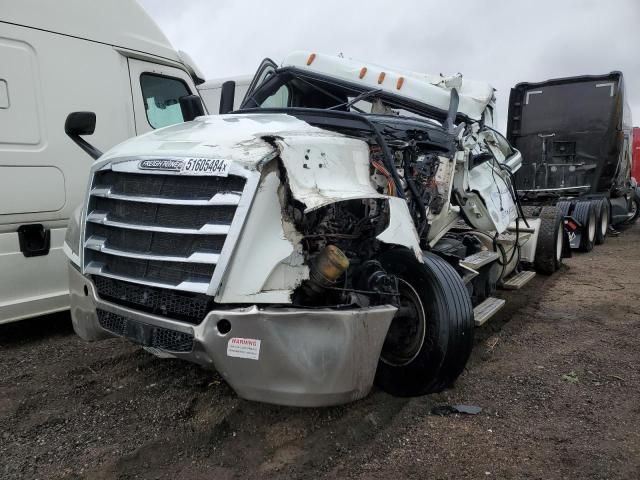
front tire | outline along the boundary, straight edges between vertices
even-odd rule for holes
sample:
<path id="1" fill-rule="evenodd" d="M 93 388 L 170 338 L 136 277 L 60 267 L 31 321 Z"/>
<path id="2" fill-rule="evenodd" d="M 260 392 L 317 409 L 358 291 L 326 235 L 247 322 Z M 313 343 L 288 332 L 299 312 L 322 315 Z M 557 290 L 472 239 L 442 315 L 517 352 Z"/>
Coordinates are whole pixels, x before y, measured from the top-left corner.
<path id="1" fill-rule="evenodd" d="M 376 383 L 384 390 L 396 396 L 417 396 L 441 391 L 452 383 L 463 371 L 473 346 L 474 319 L 470 296 L 464 283 L 454 268 L 441 258 L 426 251 L 423 256 L 424 263 L 419 263 L 412 252 L 398 249 L 388 252 L 381 260 L 387 272 L 398 277 L 401 297 L 399 310 L 393 320 L 384 343 L 376 375 Z"/>

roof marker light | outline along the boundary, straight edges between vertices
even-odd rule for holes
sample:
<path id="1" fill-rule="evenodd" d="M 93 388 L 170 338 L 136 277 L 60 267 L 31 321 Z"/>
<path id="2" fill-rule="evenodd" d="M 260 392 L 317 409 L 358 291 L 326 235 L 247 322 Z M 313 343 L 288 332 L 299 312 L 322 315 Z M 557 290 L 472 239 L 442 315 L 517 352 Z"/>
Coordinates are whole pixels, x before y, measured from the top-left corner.
<path id="1" fill-rule="evenodd" d="M 404 82 L 404 77 L 399 77 L 397 81 L 396 87 L 399 91 L 402 87 Z"/>
<path id="2" fill-rule="evenodd" d="M 382 84 L 385 78 L 385 72 L 381 72 L 379 75 L 378 80 L 378 84 Z"/>
<path id="3" fill-rule="evenodd" d="M 311 53 L 308 58 L 307 62 L 307 66 L 310 66 L 312 64 L 316 57 L 316 55 L 315 53 Z"/>
<path id="4" fill-rule="evenodd" d="M 361 79 L 363 79 L 367 72 L 367 68 L 365 67 L 364 67 L 360 70 L 359 77 Z"/>

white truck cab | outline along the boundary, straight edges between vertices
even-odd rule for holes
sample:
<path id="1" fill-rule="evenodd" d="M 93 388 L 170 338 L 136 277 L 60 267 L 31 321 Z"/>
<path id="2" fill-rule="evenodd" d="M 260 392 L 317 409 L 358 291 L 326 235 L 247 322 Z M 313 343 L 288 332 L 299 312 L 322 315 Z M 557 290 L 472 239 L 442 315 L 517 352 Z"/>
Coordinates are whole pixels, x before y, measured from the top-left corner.
<path id="1" fill-rule="evenodd" d="M 528 269 L 540 252 L 555 265 L 561 260 L 563 241 L 562 219 L 555 215 L 525 218 L 511 179 L 522 163 L 521 154 L 491 127 L 494 90 L 489 84 L 465 79 L 404 72 L 354 60 L 308 52 L 294 52 L 279 67 L 268 58 L 261 64 L 239 109 L 233 110 L 233 86 L 222 87 L 221 116 L 185 116 L 189 121 L 130 139 L 100 155 L 82 136 L 93 132 L 96 118 L 86 111 L 71 114 L 70 137 L 95 157 L 83 213 L 73 220 L 68 239 L 71 312 L 75 332 L 88 342 L 121 335 L 157 355 L 185 359 L 217 370 L 242 398 L 298 406 L 336 405 L 364 397 L 374 382 L 393 395 L 410 396 L 442 391 L 462 373 L 473 346 L 473 330 L 500 309 L 505 301 L 493 296 L 497 287 L 520 288 L 536 274 Z"/>
<path id="2" fill-rule="evenodd" d="M 196 83 L 203 82 L 202 76 L 186 54 L 175 50 L 158 27 L 134 0 L 113 0 L 102 2 L 71 0 L 48 2 L 33 0 L 1 0 L 0 5 L 0 323 L 67 309 L 69 305 L 65 258 L 62 252 L 66 226 L 73 211 L 84 200 L 91 160 L 70 141 L 62 129 L 66 118 L 71 111 L 88 110 L 97 113 L 99 123 L 93 140 L 99 148 L 107 149 L 130 137 L 182 121 L 179 97 L 197 94 Z"/>

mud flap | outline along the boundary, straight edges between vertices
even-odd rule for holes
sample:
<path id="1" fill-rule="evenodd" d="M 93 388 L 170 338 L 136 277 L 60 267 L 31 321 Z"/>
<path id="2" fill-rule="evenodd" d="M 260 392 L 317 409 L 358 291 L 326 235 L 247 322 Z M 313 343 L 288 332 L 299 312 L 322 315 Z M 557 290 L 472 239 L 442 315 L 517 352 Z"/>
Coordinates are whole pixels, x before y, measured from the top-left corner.
<path id="1" fill-rule="evenodd" d="M 578 249 L 581 243 L 583 228 L 582 224 L 573 217 L 571 216 L 565 216 L 563 221 L 565 234 L 565 241 L 563 247 L 563 258 L 571 258 L 573 249 Z"/>

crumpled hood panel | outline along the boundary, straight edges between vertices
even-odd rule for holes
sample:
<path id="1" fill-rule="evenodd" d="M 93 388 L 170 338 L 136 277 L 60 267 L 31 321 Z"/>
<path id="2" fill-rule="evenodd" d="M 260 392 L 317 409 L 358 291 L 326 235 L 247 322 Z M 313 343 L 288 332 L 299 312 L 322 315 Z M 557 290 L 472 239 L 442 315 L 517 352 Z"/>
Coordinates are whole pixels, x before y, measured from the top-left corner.
<path id="1" fill-rule="evenodd" d="M 344 138 L 344 136 L 315 127 L 290 115 L 282 114 L 258 114 L 254 113 L 199 117 L 193 121 L 162 128 L 128 140 L 112 148 L 99 159 L 101 165 L 115 158 L 167 155 L 169 157 L 185 157 L 224 158 L 240 164 L 246 168 L 255 169 L 261 162 L 272 158 L 278 151 L 264 137 L 320 136 L 325 137 Z"/>

